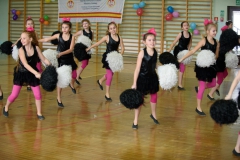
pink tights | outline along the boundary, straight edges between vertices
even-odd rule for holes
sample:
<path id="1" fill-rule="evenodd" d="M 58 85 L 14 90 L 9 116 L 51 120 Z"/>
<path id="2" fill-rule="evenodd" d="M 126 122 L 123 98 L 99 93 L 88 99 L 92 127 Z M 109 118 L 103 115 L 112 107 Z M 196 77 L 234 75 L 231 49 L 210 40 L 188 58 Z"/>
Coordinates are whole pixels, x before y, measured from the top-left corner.
<path id="1" fill-rule="evenodd" d="M 40 73 L 42 73 L 41 62 L 37 62 L 36 66 Z"/>
<path id="2" fill-rule="evenodd" d="M 151 97 L 150 100 L 151 103 L 157 103 L 157 93 L 153 93 L 155 94 L 150 94 Z"/>
<path id="3" fill-rule="evenodd" d="M 226 78 L 228 74 L 227 69 L 226 69 L 222 72 L 217 72 L 217 84 L 220 86 L 225 78 Z"/>
<path id="4" fill-rule="evenodd" d="M 88 64 L 89 60 L 82 60 L 82 63 L 81 68 L 84 69 Z"/>
<path id="5" fill-rule="evenodd" d="M 72 79 L 76 79 L 77 75 L 76 70 L 73 70 L 72 73 Z"/>
<path id="6" fill-rule="evenodd" d="M 16 101 L 15 100 L 18 96 L 22 87 L 23 86 L 13 85 L 12 92 L 8 98 L 8 101 L 12 102 Z M 38 86 L 35 87 L 31 86 L 31 88 L 33 92 L 34 96 L 36 100 L 41 100 L 42 98 L 40 90 L 40 87 Z"/>
<path id="7" fill-rule="evenodd" d="M 204 92 L 205 89 L 215 87 L 216 85 L 216 78 L 215 78 L 211 80 L 213 81 L 211 82 L 199 81 L 199 87 L 197 95 L 197 99 L 202 99 Z"/>
<path id="8" fill-rule="evenodd" d="M 183 73 L 184 73 L 185 69 L 185 65 L 182 63 L 180 63 L 179 67 L 179 71 Z"/>
<path id="9" fill-rule="evenodd" d="M 106 81 L 106 85 L 109 86 L 111 85 L 112 79 L 114 73 L 109 69 L 106 69 L 106 74 L 105 75 Z"/>

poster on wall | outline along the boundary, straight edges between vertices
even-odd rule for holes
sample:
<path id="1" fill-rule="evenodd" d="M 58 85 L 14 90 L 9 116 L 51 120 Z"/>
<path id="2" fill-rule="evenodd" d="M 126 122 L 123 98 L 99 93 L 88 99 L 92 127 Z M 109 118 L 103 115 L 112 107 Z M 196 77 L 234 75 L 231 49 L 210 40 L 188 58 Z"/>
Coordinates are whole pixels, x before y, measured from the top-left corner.
<path id="1" fill-rule="evenodd" d="M 84 19 L 88 19 L 92 22 L 110 22 L 114 21 L 116 23 L 120 23 L 122 22 L 122 18 L 124 5 L 125 0 L 58 0 L 58 22 L 62 22 L 62 18 L 68 18 L 72 19 L 69 21 L 74 22 L 79 22 Z"/>

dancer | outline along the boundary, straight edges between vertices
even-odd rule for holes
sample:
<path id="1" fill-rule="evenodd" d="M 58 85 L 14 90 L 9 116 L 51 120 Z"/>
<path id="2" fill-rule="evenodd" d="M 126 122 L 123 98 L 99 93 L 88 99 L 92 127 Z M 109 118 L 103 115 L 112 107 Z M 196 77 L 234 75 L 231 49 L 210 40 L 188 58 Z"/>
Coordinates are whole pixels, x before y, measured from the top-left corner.
<path id="1" fill-rule="evenodd" d="M 37 111 L 37 117 L 39 120 L 43 120 L 46 118 L 42 115 L 41 110 L 41 98 L 40 85 L 39 87 L 40 82 L 39 80 L 41 76 L 41 74 L 37 68 L 36 65 L 39 58 L 47 65 L 50 65 L 50 63 L 43 55 L 38 46 L 38 42 L 33 28 L 27 28 L 27 30 L 22 33 L 21 36 L 21 42 L 23 46 L 19 49 L 19 61 L 17 65 L 14 69 L 14 77 L 13 81 L 14 83 L 11 95 L 8 98 L 5 106 L 3 109 L 3 115 L 7 117 L 9 116 L 9 112 L 8 111 L 10 106 L 18 96 L 23 85 L 28 84 L 30 85 L 34 95 Z"/>
<path id="2" fill-rule="evenodd" d="M 192 37 L 190 33 L 189 31 L 188 33 L 189 23 L 187 21 L 183 21 L 181 24 L 182 32 L 179 33 L 173 42 L 168 50 L 168 52 L 170 52 L 174 46 L 175 46 L 174 51 L 174 56 L 177 58 L 178 53 L 181 51 L 186 50 L 190 50 L 192 43 Z M 180 63 L 179 73 L 178 80 L 178 89 L 180 90 L 184 90 L 184 88 L 182 84 L 183 75 L 185 70 L 185 65 L 182 63 Z M 177 46 L 174 45 L 178 42 L 178 44 Z"/>
<path id="3" fill-rule="evenodd" d="M 72 68 L 72 79 L 69 85 L 69 86 L 74 94 L 76 94 L 76 91 L 74 87 L 74 82 L 76 78 L 76 70 L 77 66 L 74 60 L 72 51 L 73 51 L 74 46 L 75 42 L 74 43 L 75 38 L 71 33 L 72 23 L 71 23 L 69 18 L 63 18 L 63 21 L 61 25 L 62 27 L 62 33 L 53 35 L 53 36 L 43 39 L 39 39 L 39 42 L 47 42 L 56 39 L 58 39 L 59 43 L 58 44 L 57 51 L 59 52 L 57 56 L 58 60 L 59 67 L 63 65 L 70 65 Z M 57 88 L 57 103 L 59 107 L 64 107 L 63 102 L 62 104 L 61 96 L 62 88 L 58 87 Z"/>
<path id="4" fill-rule="evenodd" d="M 216 69 L 216 65 L 212 65 L 208 67 L 201 67 L 196 64 L 195 67 L 196 77 L 198 78 L 199 82 L 199 86 L 197 87 L 196 85 L 195 90 L 197 93 L 197 106 L 196 111 L 199 115 L 203 116 L 207 115 L 202 111 L 201 104 L 202 99 L 204 92 L 204 90 L 207 88 L 211 88 L 215 86 L 216 84 L 216 73 L 217 73 Z M 178 61 L 180 62 L 184 61 L 183 60 L 191 55 L 192 55 L 201 48 L 201 50 L 208 50 L 212 51 L 215 55 L 216 59 L 218 56 L 219 48 L 219 44 L 216 39 L 213 38 L 215 37 L 217 32 L 216 29 L 216 25 L 212 23 L 208 23 L 205 27 L 205 28 L 207 35 L 207 36 L 200 41 L 194 49 L 193 49 L 186 54 L 183 58 Z M 198 60 L 202 60 L 200 56 Z M 204 57 L 202 57 L 203 58 L 202 61 L 204 61 Z M 209 95 L 206 96 L 209 97 Z"/>
<path id="5" fill-rule="evenodd" d="M 104 53 L 102 58 L 103 68 L 106 68 L 106 73 L 101 79 L 97 80 L 97 82 L 101 90 L 103 90 L 102 82 L 106 80 L 106 90 L 105 99 L 108 101 L 112 101 L 111 97 L 110 96 L 110 88 L 112 80 L 113 74 L 112 70 L 111 70 L 107 61 L 106 60 L 108 54 L 113 51 L 118 51 L 120 44 L 121 49 L 121 53 L 123 56 L 124 50 L 124 46 L 122 38 L 117 34 L 117 26 L 115 22 L 111 22 L 108 24 L 108 28 L 105 36 L 99 41 L 93 45 L 86 49 L 86 51 L 88 51 L 92 48 L 97 46 L 103 43 L 104 42 L 106 42 L 107 46 L 106 52 Z"/>
<path id="6" fill-rule="evenodd" d="M 89 20 L 88 19 L 84 19 L 81 21 L 83 29 L 79 31 L 75 34 L 74 35 L 75 37 L 83 35 L 88 37 L 92 42 L 94 38 L 94 33 L 91 29 L 91 24 Z M 80 85 L 80 81 L 79 83 L 78 79 L 83 79 L 80 76 L 83 71 L 88 64 L 89 62 L 90 57 L 91 59 L 91 54 L 86 54 L 88 55 L 81 60 L 82 64 L 80 68 L 80 63 L 79 61 L 79 66 L 76 72 L 77 72 L 77 77 L 75 81 L 78 85 Z"/>
<path id="7" fill-rule="evenodd" d="M 137 90 L 141 92 L 144 95 L 150 94 L 151 98 L 150 102 L 151 108 L 151 113 L 150 117 L 153 119 L 154 123 L 159 124 L 159 123 L 156 116 L 157 93 L 159 90 L 159 85 L 158 78 L 157 74 L 155 70 L 156 69 L 157 57 L 157 52 L 155 48 L 156 40 L 156 33 L 154 29 L 155 28 L 151 28 L 147 33 L 143 35 L 143 43 L 144 43 L 146 47 L 142 50 L 139 52 L 137 60 L 136 69 L 135 68 L 133 83 L 132 88 Z M 134 121 L 132 127 L 134 129 L 138 129 L 138 120 L 139 116 L 142 106 L 139 106 L 139 108 L 135 109 L 135 114 Z"/>
<path id="8" fill-rule="evenodd" d="M 221 28 L 222 32 L 228 29 L 232 29 L 233 27 L 233 22 L 230 20 L 228 20 L 228 22 L 227 20 L 225 24 L 227 24 Z"/>
<path id="9" fill-rule="evenodd" d="M 27 28 L 31 28 L 29 27 L 34 28 L 34 22 L 32 18 L 30 17 L 29 16 L 26 20 L 26 24 L 25 27 Z M 14 42 L 12 46 L 13 48 L 16 44 L 18 48 L 18 49 L 22 46 L 21 41 L 20 42 L 21 38 L 19 38 L 15 43 Z M 38 59 L 37 66 L 36 66 L 40 73 L 42 73 L 42 71 L 40 59 Z M 27 86 L 27 90 L 30 91 L 31 91 L 31 87 L 29 86 Z M 36 35 L 37 40 L 38 38 L 38 36 L 36 31 L 34 31 Z"/>

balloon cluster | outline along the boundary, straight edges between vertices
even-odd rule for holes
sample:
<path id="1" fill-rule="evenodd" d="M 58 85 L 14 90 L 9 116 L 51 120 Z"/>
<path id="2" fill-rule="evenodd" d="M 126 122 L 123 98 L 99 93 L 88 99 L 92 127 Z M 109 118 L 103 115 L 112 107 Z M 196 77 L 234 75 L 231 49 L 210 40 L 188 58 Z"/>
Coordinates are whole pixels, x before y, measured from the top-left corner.
<path id="1" fill-rule="evenodd" d="M 44 17 L 43 18 L 39 18 L 39 22 L 42 24 L 47 25 L 49 25 L 49 20 L 48 22 L 49 18 L 48 15 L 44 15 Z"/>
<path id="2" fill-rule="evenodd" d="M 175 18 L 179 17 L 179 12 L 173 10 L 175 9 L 171 6 L 168 6 L 167 9 L 169 13 L 165 16 L 165 18 L 167 21 L 171 21 L 173 17 Z"/>
<path id="3" fill-rule="evenodd" d="M 11 12 L 13 15 L 12 19 L 15 20 L 17 20 L 19 15 L 22 13 L 18 10 L 12 9 Z"/>
<path id="4" fill-rule="evenodd" d="M 195 35 L 199 35 L 200 33 L 198 29 L 195 28 L 197 27 L 196 23 L 192 22 L 191 24 L 190 22 L 190 27 L 188 31 L 193 34 Z"/>
<path id="5" fill-rule="evenodd" d="M 134 4 L 133 7 L 135 10 L 136 8 L 136 12 L 138 16 L 142 16 L 143 13 L 143 9 L 141 8 L 145 7 L 146 3 L 142 1 L 138 4 Z"/>

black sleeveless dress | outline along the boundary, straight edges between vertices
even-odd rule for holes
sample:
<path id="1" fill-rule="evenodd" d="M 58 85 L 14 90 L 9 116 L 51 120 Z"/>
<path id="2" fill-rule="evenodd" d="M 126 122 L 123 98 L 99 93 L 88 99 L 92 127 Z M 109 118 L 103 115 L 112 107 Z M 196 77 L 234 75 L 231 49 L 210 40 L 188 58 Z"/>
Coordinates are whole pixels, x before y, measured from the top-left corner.
<path id="1" fill-rule="evenodd" d="M 14 69 L 14 74 L 13 83 L 14 85 L 23 86 L 29 85 L 34 87 L 40 85 L 40 81 L 39 79 L 35 77 L 35 75 L 26 69 L 20 59 L 18 64 Z M 40 72 L 39 71 L 36 66 L 37 63 L 39 58 L 38 55 L 38 53 L 36 49 L 36 46 L 33 46 L 34 52 L 35 53 L 31 56 L 28 56 L 26 51 L 25 46 L 22 46 L 27 62 L 32 68 L 38 72 Z"/>
<path id="2" fill-rule="evenodd" d="M 91 39 L 92 42 L 93 34 L 91 30 L 90 29 L 88 34 L 84 29 L 83 31 L 83 35 L 89 37 L 87 38 Z M 91 54 L 86 54 L 82 60 L 86 60 L 91 59 Z"/>
<path id="3" fill-rule="evenodd" d="M 157 74 L 155 68 L 156 70 L 157 56 L 157 52 L 154 48 L 154 54 L 151 56 L 148 54 L 146 48 L 144 48 L 143 51 L 144 51 L 144 55 L 142 61 L 139 74 L 137 81 L 137 90 L 141 92 L 142 94 L 146 95 L 150 93 L 151 94 L 153 94 L 159 91 L 159 83 Z"/>
<path id="4" fill-rule="evenodd" d="M 180 38 L 177 47 L 176 45 L 173 52 L 175 57 L 177 58 L 177 56 L 179 52 L 184 50 L 188 50 L 188 45 L 190 41 L 191 37 L 190 31 L 189 33 L 188 31 L 189 35 L 189 38 L 185 38 L 183 34 L 183 30 L 181 33 L 181 37 Z"/>
<path id="5" fill-rule="evenodd" d="M 199 67 L 195 62 L 195 70 L 197 79 L 203 81 L 208 82 L 212 82 L 212 79 L 215 78 L 216 78 L 217 70 L 216 64 L 212 65 L 209 67 Z M 201 47 L 201 50 L 210 50 L 215 54 L 217 46 L 217 42 L 216 39 L 213 38 L 214 42 L 214 44 L 209 43 L 207 39 L 207 37 L 205 37 L 206 42 L 204 46 Z"/>
<path id="6" fill-rule="evenodd" d="M 58 59 L 59 67 L 63 65 L 71 65 L 72 69 L 72 70 L 76 70 L 77 66 L 77 65 L 74 60 L 73 54 L 72 52 L 67 54 L 66 54 L 59 57 Z M 59 42 L 58 44 L 57 51 L 62 52 L 68 50 L 70 47 L 72 38 L 72 34 L 70 34 L 69 39 L 66 41 L 64 41 L 62 37 L 62 33 L 60 33 L 59 38 Z"/>
<path id="7" fill-rule="evenodd" d="M 120 38 L 118 35 L 118 41 L 115 41 L 111 36 L 111 34 L 109 34 L 109 42 L 105 44 L 107 44 L 106 52 L 102 55 L 102 58 L 103 68 L 110 69 L 108 62 L 106 60 L 108 52 L 109 53 L 113 51 L 118 51 L 118 49 L 120 42 Z"/>

